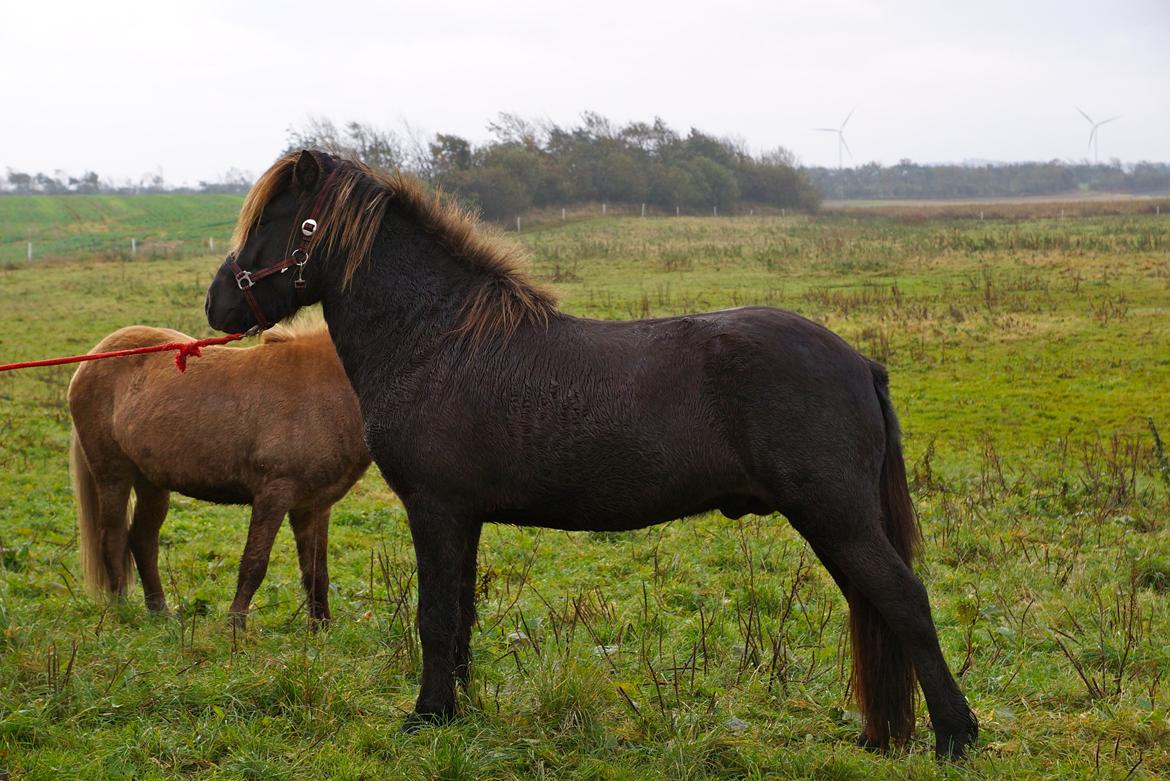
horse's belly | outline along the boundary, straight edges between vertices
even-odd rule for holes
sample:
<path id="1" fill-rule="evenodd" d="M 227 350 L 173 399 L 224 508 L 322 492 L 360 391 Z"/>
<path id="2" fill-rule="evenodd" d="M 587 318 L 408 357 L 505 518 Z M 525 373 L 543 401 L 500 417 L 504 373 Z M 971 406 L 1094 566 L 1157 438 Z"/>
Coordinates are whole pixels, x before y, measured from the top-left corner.
<path id="1" fill-rule="evenodd" d="M 194 499 L 220 504 L 251 504 L 253 500 L 252 492 L 244 486 L 228 483 L 219 483 L 217 484 L 184 484 L 172 486 L 171 490 Z"/>
<path id="2" fill-rule="evenodd" d="M 648 482 L 637 488 L 627 485 L 609 485 L 603 482 L 576 486 L 575 490 L 555 493 L 542 499 L 489 514 L 490 521 L 572 531 L 625 531 L 643 528 L 718 509 L 733 518 L 749 512 L 766 513 L 772 509 L 740 479 L 725 476 L 719 477 L 708 475 L 706 480 L 698 476 L 688 484 L 666 481 L 659 483 Z"/>
<path id="3" fill-rule="evenodd" d="M 145 453 L 139 452 L 132 455 L 135 465 L 146 480 L 157 486 L 195 499 L 221 504 L 250 504 L 253 499 L 253 494 L 245 475 L 230 473 L 221 468 L 222 462 L 210 457 L 203 457 L 197 452 L 180 455 L 173 453 Z"/>

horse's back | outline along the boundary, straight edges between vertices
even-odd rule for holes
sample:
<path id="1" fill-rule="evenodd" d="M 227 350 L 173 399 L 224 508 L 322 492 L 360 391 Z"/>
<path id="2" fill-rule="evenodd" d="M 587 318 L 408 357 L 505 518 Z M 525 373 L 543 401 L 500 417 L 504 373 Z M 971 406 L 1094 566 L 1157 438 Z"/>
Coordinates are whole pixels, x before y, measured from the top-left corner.
<path id="1" fill-rule="evenodd" d="M 141 325 L 132 325 L 120 328 L 100 340 L 91 352 L 104 352 L 152 345 L 175 341 L 190 341 L 193 337 L 173 329 Z"/>

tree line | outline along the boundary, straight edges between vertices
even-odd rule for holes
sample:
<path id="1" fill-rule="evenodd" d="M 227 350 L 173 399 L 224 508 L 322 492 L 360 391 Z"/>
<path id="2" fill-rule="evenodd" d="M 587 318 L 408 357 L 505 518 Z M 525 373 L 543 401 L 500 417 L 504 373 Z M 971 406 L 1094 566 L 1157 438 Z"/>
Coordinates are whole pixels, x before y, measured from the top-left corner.
<path id="1" fill-rule="evenodd" d="M 693 129 L 682 135 L 660 119 L 619 125 L 596 113 L 585 113 L 578 124 L 562 126 L 549 122 L 535 122 L 505 113 L 489 125 L 490 140 L 478 145 L 458 135 L 439 133 L 425 141 L 355 122 L 338 127 L 328 120 L 317 120 L 289 132 L 288 149 L 317 148 L 383 167 L 409 170 L 475 206 L 489 219 L 507 219 L 529 209 L 592 201 L 643 204 L 672 212 L 729 211 L 743 203 L 810 210 L 818 207 L 821 197 L 795 165 L 794 157 L 783 148 L 755 156 L 742 144 Z"/>
<path id="2" fill-rule="evenodd" d="M 596 113 L 585 113 L 578 123 L 565 126 L 503 114 L 489 125 L 489 140 L 478 144 L 456 134 L 421 135 L 408 129 L 401 133 L 354 121 L 339 126 L 324 118 L 288 130 L 286 151 L 315 147 L 383 168 L 407 170 L 470 203 L 489 219 L 508 220 L 529 209 L 589 202 L 644 204 L 662 211 L 687 213 L 742 210 L 746 205 L 815 210 L 823 199 L 961 198 L 1051 195 L 1080 191 L 1144 193 L 1170 191 L 1170 164 L 1144 162 L 1131 165 L 1060 162 L 919 165 L 907 159 L 889 167 L 874 163 L 848 168 L 799 167 L 793 155 L 783 148 L 753 155 L 742 142 L 710 135 L 693 127 L 684 135 L 660 120 L 617 124 Z M 216 180 L 200 181 L 196 187 L 170 187 L 159 173 L 145 174 L 136 181 L 110 182 L 91 170 L 75 177 L 61 172 L 31 174 L 9 168 L 0 182 L 0 194 L 127 194 L 169 192 L 245 193 L 251 185 L 251 175 L 232 169 Z"/>
<path id="3" fill-rule="evenodd" d="M 921 165 L 903 159 L 897 165 L 885 166 L 873 163 L 853 168 L 806 168 L 802 171 L 824 197 L 835 199 L 959 198 L 1051 195 L 1080 191 L 1117 192 L 1138 194 L 1170 191 L 1170 164 L 1144 162 L 1126 166 L 1117 161 L 1107 164 L 1071 163 L 1059 161 L 976 165 Z"/>
<path id="4" fill-rule="evenodd" d="M 242 194 L 247 192 L 252 184 L 252 176 L 233 168 L 216 180 L 200 181 L 196 187 L 169 185 L 161 173 L 146 173 L 138 179 L 119 182 L 101 178 L 97 172 L 87 170 L 81 176 L 73 176 L 61 171 L 55 171 L 51 174 L 40 172 L 30 174 L 9 167 L 0 183 L 0 194 L 42 194 L 46 195 L 101 194 L 131 195 L 157 193 L 225 193 Z"/>

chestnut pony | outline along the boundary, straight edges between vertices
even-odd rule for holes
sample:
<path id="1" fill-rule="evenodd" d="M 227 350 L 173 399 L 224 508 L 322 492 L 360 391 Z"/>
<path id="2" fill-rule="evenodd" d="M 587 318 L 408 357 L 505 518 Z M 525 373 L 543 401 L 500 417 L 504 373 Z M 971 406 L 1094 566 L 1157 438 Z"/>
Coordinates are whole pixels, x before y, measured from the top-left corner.
<path id="1" fill-rule="evenodd" d="M 72 420 L 71 470 L 78 511 L 80 555 L 86 583 L 91 589 L 125 597 L 131 554 L 138 568 L 148 609 L 167 610 L 157 563 L 160 528 L 168 512 L 170 491 L 221 504 L 252 504 L 252 514 L 230 616 L 241 627 L 252 598 L 265 574 L 274 538 L 287 513 L 294 533 L 304 587 L 313 624 L 330 618 L 328 601 L 327 538 L 331 506 L 342 498 L 370 465 L 357 401 L 323 323 L 268 330 L 259 346 L 243 349 L 209 347 L 180 375 L 169 352 L 83 363 L 74 374 L 67 393 Z M 187 335 L 171 330 L 132 325 L 112 333 L 93 349 L 99 352 L 191 340 Z"/>
<path id="2" fill-rule="evenodd" d="M 482 524 L 495 522 L 574 530 L 628 530 L 717 509 L 729 517 L 780 512 L 808 542 L 848 599 L 851 617 L 853 690 L 865 719 L 863 743 L 877 748 L 906 741 L 914 725 L 916 681 L 923 690 L 941 756 L 960 757 L 976 739 L 977 723 L 942 656 L 925 589 L 910 567 L 920 536 L 906 481 L 897 419 L 891 405 L 886 372 L 827 329 L 786 310 L 757 307 L 627 323 L 570 317 L 522 271 L 518 251 L 484 236 L 465 213 L 429 194 L 410 177 L 382 173 L 323 153 L 307 151 L 284 156 L 262 175 L 245 201 L 233 250 L 208 289 L 205 308 L 212 328 L 236 332 L 289 315 L 303 304 L 321 301 L 331 337 L 359 399 L 372 456 L 406 508 L 418 565 L 418 626 L 423 652 L 422 687 L 407 729 L 455 715 L 455 684 L 469 677 L 469 636 L 474 621 L 477 547 Z"/>

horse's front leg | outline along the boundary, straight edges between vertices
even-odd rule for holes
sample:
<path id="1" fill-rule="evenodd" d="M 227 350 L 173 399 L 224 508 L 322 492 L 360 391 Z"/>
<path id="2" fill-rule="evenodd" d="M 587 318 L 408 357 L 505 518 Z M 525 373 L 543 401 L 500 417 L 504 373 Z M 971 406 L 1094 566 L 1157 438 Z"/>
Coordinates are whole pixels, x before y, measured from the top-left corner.
<path id="1" fill-rule="evenodd" d="M 291 503 L 290 490 L 283 486 L 271 486 L 253 498 L 250 526 L 243 553 L 240 560 L 237 590 L 229 612 L 229 621 L 239 628 L 244 628 L 252 597 L 265 577 L 273 544 L 282 521 Z"/>
<path id="2" fill-rule="evenodd" d="M 459 612 L 459 625 L 456 637 L 455 656 L 455 674 L 458 682 L 465 687 L 469 684 L 471 667 L 470 637 L 476 618 L 476 607 L 477 565 L 478 543 L 482 526 L 475 523 L 465 547 L 460 575 Z"/>
<path id="3" fill-rule="evenodd" d="M 427 499 L 414 499 L 406 506 L 416 556 L 418 575 L 418 630 L 422 645 L 423 667 L 420 691 L 414 713 L 408 718 L 404 729 L 410 732 L 424 724 L 446 721 L 455 715 L 455 682 L 459 666 L 458 640 L 460 635 L 462 575 L 469 547 L 477 543 L 479 524 L 468 521 L 437 502 Z"/>
<path id="4" fill-rule="evenodd" d="M 327 563 L 328 531 L 331 507 L 321 508 L 315 507 L 305 510 L 294 510 L 288 513 L 295 537 L 302 580 L 307 599 L 312 629 L 316 630 L 323 623 L 328 623 L 331 619 L 328 601 L 329 579 Z"/>

